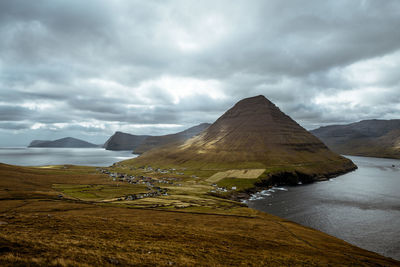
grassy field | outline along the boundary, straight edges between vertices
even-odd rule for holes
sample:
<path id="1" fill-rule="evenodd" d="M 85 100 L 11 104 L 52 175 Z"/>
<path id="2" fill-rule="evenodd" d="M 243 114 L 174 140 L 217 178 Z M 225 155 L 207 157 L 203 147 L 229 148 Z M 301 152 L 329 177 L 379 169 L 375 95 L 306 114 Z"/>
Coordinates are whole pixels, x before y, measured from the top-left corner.
<path id="1" fill-rule="evenodd" d="M 151 198 L 145 198 L 132 201 L 102 201 L 145 190 L 143 185 L 123 184 L 91 167 L 57 166 L 50 168 L 28 168 L 0 164 L 0 266 L 174 266 L 238 266 L 338 266 L 342 265 L 363 266 L 399 266 L 398 262 L 353 246 L 343 241 L 325 234 L 276 217 L 249 209 L 236 202 L 215 197 L 207 194 L 211 186 L 205 180 L 207 176 L 192 178 L 185 176 L 193 173 L 184 174 L 177 184 L 165 185 L 170 195 Z M 139 172 L 119 165 L 119 171 Z"/>
<path id="2" fill-rule="evenodd" d="M 97 201 L 113 199 L 122 197 L 130 194 L 145 193 L 147 192 L 145 185 L 134 185 L 118 183 L 119 184 L 90 184 L 86 185 L 66 184 L 57 184 L 53 185 L 54 189 L 70 197 L 82 200 L 86 200 Z"/>
<path id="3" fill-rule="evenodd" d="M 247 169 L 239 170 L 235 169 L 237 170 L 230 170 L 223 172 L 219 172 L 213 175 L 207 179 L 208 182 L 215 183 L 225 178 L 230 178 L 251 179 L 255 179 L 259 177 L 260 175 L 264 173 L 265 169 Z"/>

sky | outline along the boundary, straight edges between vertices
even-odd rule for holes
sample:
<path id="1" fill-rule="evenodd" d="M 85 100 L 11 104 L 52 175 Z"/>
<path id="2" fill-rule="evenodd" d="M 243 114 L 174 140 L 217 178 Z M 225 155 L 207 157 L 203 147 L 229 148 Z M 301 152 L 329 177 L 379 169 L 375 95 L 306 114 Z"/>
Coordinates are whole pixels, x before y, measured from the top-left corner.
<path id="1" fill-rule="evenodd" d="M 323 125 L 349 123 L 367 119 L 400 119 L 400 0 L 349 0 L 345 1 L 295 0 L 290 1 L 272 0 L 153 1 L 91 0 L 34 0 L 0 0 L 0 146 L 24 146 L 34 139 L 50 140 L 70 136 L 101 144 L 116 131 L 138 134 L 158 135 L 176 132 L 203 122 L 213 122 L 240 99 L 262 94 L 274 103 L 306 129 L 313 129 Z"/>

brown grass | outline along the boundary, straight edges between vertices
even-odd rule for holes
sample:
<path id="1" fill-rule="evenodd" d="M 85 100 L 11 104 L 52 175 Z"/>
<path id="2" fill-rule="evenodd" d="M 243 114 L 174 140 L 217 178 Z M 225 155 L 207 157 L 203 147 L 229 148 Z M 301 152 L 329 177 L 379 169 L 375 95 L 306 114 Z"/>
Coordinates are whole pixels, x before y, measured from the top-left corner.
<path id="1" fill-rule="evenodd" d="M 265 265 L 279 266 L 300 265 L 314 266 L 329 265 L 335 266 L 343 264 L 364 266 L 375 265 L 393 265 L 397 263 L 373 253 L 362 250 L 330 236 L 269 215 L 259 213 L 257 218 L 250 218 L 234 216 L 223 216 L 109 207 L 59 201 L 34 201 L 23 204 L 12 201 L 2 202 L 0 204 L 15 207 L 6 213 L 2 213 L 1 220 L 9 223 L 0 227 L 1 265 L 43 265 L 78 266 L 93 265 L 100 266 L 116 264 L 127 265 L 202 265 L 207 266 L 236 265 L 256 266 Z"/>
<path id="2" fill-rule="evenodd" d="M 72 184 L 107 184 L 107 177 L 93 173 L 93 168 L 73 168 L 62 170 L 25 168 L 12 166 L 0 165 L 0 266 L 152 266 L 156 265 L 201 266 L 333 266 L 348 265 L 359 266 L 396 266 L 398 262 L 353 246 L 343 241 L 325 234 L 267 214 L 243 208 L 242 216 L 232 215 L 228 209 L 226 215 L 213 214 L 213 209 L 208 209 L 208 213 L 198 213 L 195 207 L 185 212 L 175 209 L 163 211 L 159 210 L 118 207 L 113 204 L 104 204 L 56 197 L 57 192 L 51 184 L 70 182 Z"/>

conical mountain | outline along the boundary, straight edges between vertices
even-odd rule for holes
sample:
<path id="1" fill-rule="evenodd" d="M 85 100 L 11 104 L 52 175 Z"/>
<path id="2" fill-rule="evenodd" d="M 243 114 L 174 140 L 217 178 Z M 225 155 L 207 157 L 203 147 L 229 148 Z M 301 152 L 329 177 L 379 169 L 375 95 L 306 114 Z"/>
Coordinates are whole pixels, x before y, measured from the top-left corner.
<path id="1" fill-rule="evenodd" d="M 265 97 L 260 95 L 255 97 L 247 98 L 240 101 L 200 134 L 179 145 L 173 146 L 167 146 L 162 149 L 150 151 L 137 158 L 135 162 L 185 166 L 204 169 L 215 168 L 269 168 L 273 167 L 299 170 L 310 174 L 323 175 L 331 175 L 348 171 L 355 168 L 354 164 L 349 160 L 330 151 L 321 141 L 299 125 Z"/>

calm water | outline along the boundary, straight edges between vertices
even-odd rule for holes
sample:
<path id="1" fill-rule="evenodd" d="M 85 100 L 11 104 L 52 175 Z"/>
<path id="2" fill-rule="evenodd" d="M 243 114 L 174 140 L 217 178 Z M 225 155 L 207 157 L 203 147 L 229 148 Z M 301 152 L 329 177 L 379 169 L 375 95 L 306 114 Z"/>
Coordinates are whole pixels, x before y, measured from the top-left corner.
<path id="1" fill-rule="evenodd" d="M 135 157 L 137 156 L 130 153 L 132 151 L 109 151 L 102 148 L 31 148 L 21 147 L 19 148 L 0 148 L 0 162 L 2 163 L 25 166 L 57 165 L 68 164 L 92 166 L 109 166 L 116 162 Z"/>
<path id="2" fill-rule="evenodd" d="M 347 156 L 358 165 L 359 169 L 355 171 L 328 181 L 293 187 L 287 186 L 264 192 L 253 197 L 255 199 L 248 202 L 249 207 L 279 216 L 316 229 L 337 237 L 360 247 L 400 260 L 400 160 Z"/>

